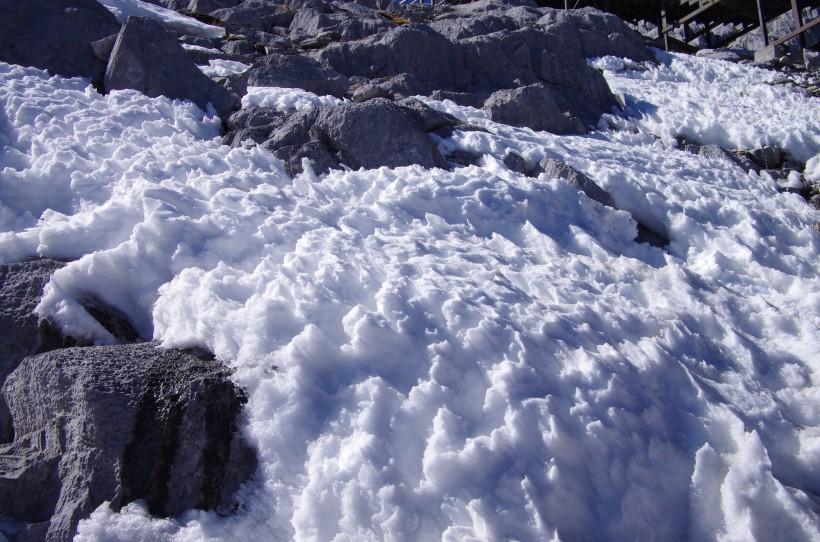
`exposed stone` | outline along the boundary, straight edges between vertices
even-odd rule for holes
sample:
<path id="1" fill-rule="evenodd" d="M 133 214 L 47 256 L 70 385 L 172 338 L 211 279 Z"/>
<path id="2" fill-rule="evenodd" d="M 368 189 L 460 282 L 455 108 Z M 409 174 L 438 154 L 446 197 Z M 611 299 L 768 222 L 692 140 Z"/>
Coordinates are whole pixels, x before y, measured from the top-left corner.
<path id="1" fill-rule="evenodd" d="M 234 7 L 240 4 L 242 0 L 190 0 L 186 10 L 192 13 L 209 14 L 216 10 Z"/>
<path id="2" fill-rule="evenodd" d="M 820 52 L 812 51 L 804 47 L 803 52 L 803 58 L 806 71 L 820 71 Z"/>
<path id="3" fill-rule="evenodd" d="M 526 175 L 530 173 L 526 165 L 525 159 L 520 155 L 514 152 L 510 151 L 505 157 L 503 162 L 510 170 L 518 173 Z"/>
<path id="4" fill-rule="evenodd" d="M 365 84 L 356 88 L 351 95 L 351 100 L 355 102 L 362 102 L 377 98 L 382 98 L 393 99 L 394 97 L 392 93 L 386 88 L 380 85 L 370 84 Z"/>
<path id="5" fill-rule="evenodd" d="M 786 49 L 781 45 L 776 46 L 770 45 L 755 51 L 754 58 L 755 64 L 775 64 L 779 58 L 783 57 L 786 53 Z"/>
<path id="6" fill-rule="evenodd" d="M 90 44 L 118 32 L 119 25 L 113 15 L 95 0 L 0 0 L 0 11 L 4 17 L 0 36 L 0 60 L 10 63 L 36 67 L 54 74 L 91 77 L 94 84 L 99 86 L 106 65 L 95 55 Z"/>
<path id="7" fill-rule="evenodd" d="M 116 41 L 118 34 L 112 34 L 111 36 L 95 41 L 91 43 L 92 50 L 95 56 L 100 60 L 107 63 Z"/>
<path id="8" fill-rule="evenodd" d="M 250 69 L 247 80 L 250 85 L 290 88 L 300 88 L 319 95 L 329 95 L 340 97 L 345 95 L 349 87 L 349 81 L 346 77 L 330 69 L 323 67 L 317 62 L 309 58 L 294 55 L 272 54 L 263 59 L 266 64 Z"/>
<path id="9" fill-rule="evenodd" d="M 287 168 L 291 173 L 301 171 L 301 159 L 305 157 L 315 160 L 314 171 L 322 173 L 341 164 L 354 169 L 362 168 L 397 167 L 415 164 L 430 168 L 444 166 L 445 162 L 436 149 L 425 128 L 437 129 L 447 122 L 432 120 L 436 113 L 426 117 L 420 112 L 421 107 L 407 106 L 403 107 L 383 98 L 376 98 L 363 103 L 346 103 L 303 110 L 291 115 L 271 133 L 264 146 L 286 161 Z M 310 143 L 321 144 L 325 152 L 315 145 Z"/>
<path id="10" fill-rule="evenodd" d="M 494 121 L 514 126 L 523 127 L 560 134 L 586 133 L 586 129 L 582 121 L 569 113 L 561 110 L 558 105 L 551 89 L 542 84 L 535 84 L 530 86 L 507 90 L 501 90 L 494 93 L 485 101 L 484 108 Z"/>
<path id="11" fill-rule="evenodd" d="M 289 26 L 295 15 L 294 11 L 280 4 L 273 3 L 267 0 L 249 0 L 232 7 L 214 10 L 208 14 L 224 22 L 227 30 L 231 33 L 239 33 L 247 29 L 269 32 L 276 26 L 285 27 Z"/>
<path id="12" fill-rule="evenodd" d="M 202 73 L 179 44 L 174 33 L 165 29 L 158 23 L 147 18 L 129 17 L 121 29 L 106 70 L 104 82 L 106 90 L 125 89 L 134 89 L 150 97 L 165 96 L 169 98 L 188 99 L 204 109 L 210 102 L 219 114 L 225 114 L 234 106 L 234 99 L 225 89 Z"/>
<path id="13" fill-rule="evenodd" d="M 556 159 L 547 157 L 540 161 L 533 174 L 536 175 L 543 173 L 551 178 L 558 178 L 566 180 L 570 185 L 581 191 L 591 199 L 603 205 L 610 207 L 615 207 L 612 197 L 592 180 L 584 174 L 561 161 Z"/>
<path id="14" fill-rule="evenodd" d="M 767 169 L 774 169 L 779 167 L 783 161 L 783 154 L 780 148 L 773 146 L 765 146 L 761 148 L 752 150 L 751 155 L 752 159 L 761 167 Z"/>
<path id="15" fill-rule="evenodd" d="M 4 265 L 0 265 L 0 386 L 23 359 L 27 356 L 60 346 L 59 334 L 45 322 L 41 324 L 38 317 L 34 312 L 42 297 L 44 288 L 54 272 L 66 264 L 55 260 L 44 259 Z M 10 442 L 13 437 L 11 418 L 4 400 L 0 396 L 0 443 Z"/>
<path id="16" fill-rule="evenodd" d="M 174 516 L 190 509 L 230 509 L 233 494 L 255 470 L 256 457 L 240 435 L 237 425 L 240 410 L 247 398 L 228 378 L 229 373 L 218 362 L 199 359 L 178 350 L 164 350 L 151 343 L 134 345 L 70 348 L 26 358 L 7 379 L 2 391 L 14 419 L 15 443 L 0 447 L 0 514 L 26 524 L 48 522 L 46 541 L 66 541 L 72 538 L 79 520 L 107 500 L 114 510 L 142 498 L 153 515 Z"/>

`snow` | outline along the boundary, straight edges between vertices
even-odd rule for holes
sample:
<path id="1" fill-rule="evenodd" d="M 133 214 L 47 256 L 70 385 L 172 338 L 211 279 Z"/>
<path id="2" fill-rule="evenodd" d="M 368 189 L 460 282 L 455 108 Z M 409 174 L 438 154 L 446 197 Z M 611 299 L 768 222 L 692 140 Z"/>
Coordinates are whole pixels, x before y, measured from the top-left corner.
<path id="1" fill-rule="evenodd" d="M 310 107 L 315 107 L 323 105 L 336 105 L 343 101 L 332 96 L 318 96 L 312 93 L 299 89 L 276 87 L 263 87 L 249 86 L 246 94 L 242 99 L 242 108 L 257 107 L 272 107 L 282 112 L 295 111 Z"/>
<path id="2" fill-rule="evenodd" d="M 112 12 L 119 22 L 123 22 L 130 16 L 149 18 L 163 24 L 166 28 L 192 36 L 204 38 L 221 38 L 225 36 L 225 29 L 220 27 L 207 24 L 164 7 L 140 0 L 96 0 L 102 5 Z"/>
<path id="3" fill-rule="evenodd" d="M 251 66 L 251 65 L 236 61 L 217 59 L 211 59 L 208 66 L 198 66 L 202 72 L 211 77 L 224 77 L 229 75 L 240 74 L 248 70 Z"/>
<path id="4" fill-rule="evenodd" d="M 819 101 L 768 85 L 769 73 L 707 59 L 672 55 L 656 68 L 609 59 L 598 65 L 627 103 L 626 113 L 606 115 L 600 131 L 586 136 L 558 136 L 492 123 L 482 111 L 424 98 L 427 103 L 487 130 L 457 131 L 438 146 L 483 154 L 478 165 L 447 171 L 411 167 L 286 176 L 279 161 L 259 146 L 232 149 L 219 144 L 219 121 L 188 103 L 120 91 L 99 97 L 84 80 L 52 77 L 38 70 L 0 64 L 0 260 L 7 262 L 38 255 L 74 260 L 55 274 L 38 309 L 71 332 L 103 343 L 112 339 L 75 301 L 90 292 L 123 310 L 142 336 L 170 346 L 204 345 L 237 371 L 232 377 L 250 392 L 244 430 L 260 454 L 260 474 L 241 493 L 242 507 L 230 518 L 195 510 L 177 519 L 152 519 L 137 502 L 114 514 L 103 505 L 81 524 L 77 540 L 741 540 L 819 540 L 816 496 L 820 490 L 820 282 L 820 236 L 810 228 L 820 215 L 796 194 L 781 193 L 773 178 L 675 148 L 674 135 L 738 149 L 769 142 L 808 162 L 804 178 L 816 179 L 820 171 Z M 531 164 L 549 155 L 580 169 L 611 193 L 619 210 L 602 207 L 559 179 L 524 177 L 505 168 L 502 158 L 513 150 Z M 294 109 L 336 102 L 297 89 L 251 89 L 242 104 Z M 671 239 L 668 252 L 635 242 L 635 216 Z"/>

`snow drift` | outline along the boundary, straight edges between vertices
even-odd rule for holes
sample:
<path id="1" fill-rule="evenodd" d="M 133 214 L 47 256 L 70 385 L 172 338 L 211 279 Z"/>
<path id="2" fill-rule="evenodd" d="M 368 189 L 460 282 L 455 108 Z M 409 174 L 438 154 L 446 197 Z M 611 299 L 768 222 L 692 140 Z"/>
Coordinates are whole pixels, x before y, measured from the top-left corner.
<path id="1" fill-rule="evenodd" d="M 417 167 L 331 172 L 320 177 L 310 169 L 291 180 L 278 160 L 256 145 L 230 149 L 218 140 L 219 121 L 189 103 L 118 91 L 102 98 L 84 80 L 52 77 L 38 70 L 0 64 L 0 259 L 13 262 L 37 255 L 74 260 L 55 273 L 38 310 L 72 334 L 104 343 L 112 339 L 76 302 L 89 292 L 124 311 L 143 339 L 159 339 L 165 346 L 204 346 L 235 368 L 234 379 L 249 391 L 246 433 L 259 452 L 260 472 L 235 517 L 193 511 L 178 519 L 153 519 L 136 503 L 115 514 L 103 506 L 81 525 L 77 540 L 290 540 L 635 540 L 818 540 L 820 477 L 820 306 L 818 213 L 795 194 L 781 193 L 772 178 L 677 149 L 672 136 L 682 134 L 734 148 L 775 142 L 816 171 L 820 144 L 818 100 L 769 85 L 771 74 L 717 61 L 665 54 L 659 67 L 603 60 L 609 85 L 625 96 L 626 115 L 605 115 L 597 132 L 584 136 L 559 136 L 493 123 L 483 111 L 425 98 L 425 102 L 487 131 L 457 131 L 438 146 L 483 155 L 479 164 L 450 171 Z M 532 164 L 547 156 L 559 158 L 590 176 L 611 194 L 620 211 L 601 206 L 559 179 L 520 176 L 502 164 L 511 150 Z M 280 89 L 269 95 L 253 91 L 247 101 L 309 108 L 328 99 Z M 635 242 L 636 224 L 629 213 L 670 238 L 668 252 Z"/>

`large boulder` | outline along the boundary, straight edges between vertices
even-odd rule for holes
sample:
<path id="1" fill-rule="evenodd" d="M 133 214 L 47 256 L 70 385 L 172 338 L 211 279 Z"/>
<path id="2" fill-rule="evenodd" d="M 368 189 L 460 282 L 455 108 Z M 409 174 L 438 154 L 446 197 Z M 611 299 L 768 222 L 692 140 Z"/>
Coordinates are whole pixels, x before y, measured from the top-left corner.
<path id="1" fill-rule="evenodd" d="M 193 508 L 230 510 L 234 493 L 256 469 L 256 456 L 238 431 L 238 417 L 247 397 L 229 378 L 229 372 L 217 361 L 199 358 L 179 350 L 165 350 L 150 342 L 144 344 L 70 348 L 26 358 L 7 379 L 2 391 L 14 419 L 15 441 L 0 448 L 0 514 L 17 522 L 5 526 L 8 535 L 38 531 L 49 541 L 68 541 L 74 536 L 78 522 L 107 500 L 114 510 L 142 498 L 153 515 L 174 516 Z"/>
<path id="2" fill-rule="evenodd" d="M 330 95 L 338 97 L 344 96 L 350 86 L 348 78 L 333 70 L 324 67 L 314 60 L 309 58 L 295 55 L 273 54 L 265 57 L 263 65 L 252 68 L 249 72 L 247 80 L 249 85 L 273 87 L 294 88 L 300 88 L 319 95 Z"/>
<path id="3" fill-rule="evenodd" d="M 492 120 L 513 126 L 527 127 L 537 130 L 560 134 L 574 134 L 585 133 L 586 129 L 583 122 L 558 106 L 552 90 L 543 84 L 535 84 L 515 89 L 501 90 L 494 93 L 485 101 L 484 108 L 489 114 Z"/>
<path id="4" fill-rule="evenodd" d="M 429 168 L 446 166 L 429 133 L 455 127 L 460 122 L 448 114 L 437 112 L 418 101 L 404 101 L 401 105 L 382 98 L 377 98 L 361 103 L 350 103 L 306 109 L 293 114 L 269 126 L 270 131 L 263 145 L 284 161 L 289 174 L 300 172 L 302 159 L 308 157 L 317 173 L 344 166 L 356 169 L 361 168 L 398 167 L 416 164 Z"/>
<path id="5" fill-rule="evenodd" d="M 38 353 L 56 346 L 56 338 L 59 334 L 45 322 L 40 322 L 38 317 L 34 312 L 43 294 L 43 290 L 53 273 L 66 264 L 55 260 L 43 259 L 19 263 L 0 265 L 0 386 L 25 357 Z M 0 395 L 0 443 L 11 442 L 13 434 L 10 414 L 3 398 Z"/>
<path id="6" fill-rule="evenodd" d="M 0 35 L 0 60 L 10 63 L 35 67 L 46 70 L 53 74 L 90 77 L 99 84 L 106 65 L 93 54 L 91 43 L 116 33 L 120 27 L 113 15 L 95 0 L 0 0 L 0 12 L 4 16 Z"/>
<path id="7" fill-rule="evenodd" d="M 179 44 L 175 33 L 166 29 L 159 23 L 147 18 L 129 17 L 122 27 L 110 56 L 104 79 L 105 90 L 133 89 L 151 97 L 165 96 L 171 98 L 190 100 L 204 109 L 209 103 L 222 115 L 234 108 L 234 97 L 202 72 Z"/>
<path id="8" fill-rule="evenodd" d="M 210 15 L 224 22 L 226 29 L 231 33 L 244 33 L 244 29 L 249 29 L 267 32 L 278 26 L 283 27 L 289 26 L 295 15 L 294 11 L 283 5 L 266 0 L 248 0 L 235 6 L 211 11 Z"/>

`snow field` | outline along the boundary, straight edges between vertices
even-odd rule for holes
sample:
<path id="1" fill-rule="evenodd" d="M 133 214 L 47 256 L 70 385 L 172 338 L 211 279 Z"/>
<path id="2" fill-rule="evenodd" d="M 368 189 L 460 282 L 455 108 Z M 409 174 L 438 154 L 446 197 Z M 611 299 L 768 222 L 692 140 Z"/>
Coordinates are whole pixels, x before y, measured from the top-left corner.
<path id="1" fill-rule="evenodd" d="M 796 156 L 820 154 L 817 100 L 774 92 L 757 119 L 728 97 L 722 63 L 674 55 L 670 63 L 646 72 L 629 68 L 605 73 L 629 104 L 655 104 L 606 121 L 627 128 L 579 137 L 558 136 L 494 124 L 481 111 L 425 100 L 489 132 L 460 131 L 438 145 L 484 154 L 480 164 L 450 172 L 413 167 L 285 176 L 278 161 L 258 147 L 232 149 L 219 145 L 218 122 L 190 104 L 120 91 L 101 98 L 80 79 L 51 78 L 36 70 L 0 64 L 0 221 L 0 259 L 14 261 L 37 255 L 77 259 L 56 273 L 39 308 L 73 333 L 104 342 L 112 339 L 76 302 L 90 292 L 125 311 L 138 331 L 169 346 L 205 345 L 237 370 L 233 378 L 249 390 L 246 431 L 260 453 L 260 478 L 244 490 L 242 511 L 230 518 L 196 511 L 176 520 L 153 520 L 135 503 L 116 515 L 101 506 L 81 527 L 78 540 L 435 540 L 751 540 L 819 540 L 815 496 L 820 488 L 820 443 L 818 235 L 809 228 L 819 215 L 795 195 L 779 193 L 773 180 L 675 149 L 669 139 L 681 130 L 697 131 L 699 141 L 735 147 L 772 137 L 773 123 L 792 136 L 780 142 Z M 554 156 L 585 172 L 610 193 L 621 211 L 602 207 L 560 180 L 524 177 L 508 170 L 501 161 L 510 149 L 532 162 Z M 264 104 L 284 109 L 315 105 L 326 99 L 278 88 L 251 92 L 244 105 Z M 630 214 L 670 237 L 669 253 L 633 242 L 637 228 Z M 756 89 L 763 77 L 754 69 L 737 70 L 735 85 Z M 688 101 L 666 100 L 683 87 Z M 795 105 L 803 109 L 802 119 L 785 111 Z"/>

